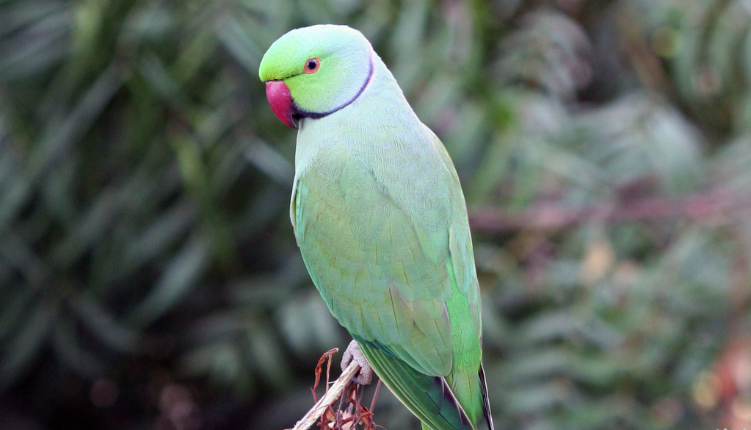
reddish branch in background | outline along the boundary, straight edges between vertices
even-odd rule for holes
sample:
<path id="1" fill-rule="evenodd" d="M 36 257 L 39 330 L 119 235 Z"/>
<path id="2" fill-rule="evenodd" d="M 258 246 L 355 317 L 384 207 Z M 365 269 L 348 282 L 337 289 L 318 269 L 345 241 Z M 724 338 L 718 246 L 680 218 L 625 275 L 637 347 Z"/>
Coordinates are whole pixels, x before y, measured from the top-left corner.
<path id="1" fill-rule="evenodd" d="M 577 208 L 555 203 L 541 203 L 528 210 L 511 212 L 499 207 L 479 207 L 470 212 L 470 223 L 474 232 L 491 233 L 500 233 L 531 229 L 538 230 L 558 230 L 590 221 L 609 223 L 620 222 L 650 222 L 680 220 L 687 220 L 717 225 L 727 223 L 736 217 L 748 215 L 751 204 L 751 195 L 738 195 L 720 190 L 715 190 L 682 198 L 660 197 L 645 197 L 626 200 L 614 200 Z"/>

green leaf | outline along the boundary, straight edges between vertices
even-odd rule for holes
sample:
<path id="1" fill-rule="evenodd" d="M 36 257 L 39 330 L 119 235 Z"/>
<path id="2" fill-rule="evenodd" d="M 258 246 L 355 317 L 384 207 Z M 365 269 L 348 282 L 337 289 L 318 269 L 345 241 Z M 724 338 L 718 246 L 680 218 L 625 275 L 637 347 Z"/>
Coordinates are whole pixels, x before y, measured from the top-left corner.
<path id="1" fill-rule="evenodd" d="M 68 299 L 72 308 L 76 313 L 79 319 L 98 340 L 114 350 L 125 353 L 136 353 L 138 344 L 140 339 L 138 332 L 124 325 L 120 322 L 97 302 L 92 298 L 85 295 L 78 295 Z"/>
<path id="2" fill-rule="evenodd" d="M 154 322 L 169 311 L 193 289 L 199 278 L 205 271 L 209 262 L 209 247 L 205 238 L 201 235 L 195 235 L 189 239 L 180 252 L 175 255 L 150 293 L 138 305 L 130 314 L 128 320 L 131 325 L 138 327 L 143 327 Z"/>
<path id="3" fill-rule="evenodd" d="M 22 377 L 27 369 L 38 356 L 50 334 L 58 317 L 60 304 L 46 300 L 41 300 L 34 307 L 24 325 L 8 343 L 0 363 L 0 389 L 5 389 Z"/>
<path id="4" fill-rule="evenodd" d="M 56 324 L 52 336 L 52 346 L 57 356 L 71 369 L 80 375 L 86 378 L 93 379 L 99 377 L 105 373 L 106 368 L 103 362 L 95 355 L 91 351 L 84 348 L 79 344 L 78 336 L 72 323 L 67 318 L 62 318 Z"/>

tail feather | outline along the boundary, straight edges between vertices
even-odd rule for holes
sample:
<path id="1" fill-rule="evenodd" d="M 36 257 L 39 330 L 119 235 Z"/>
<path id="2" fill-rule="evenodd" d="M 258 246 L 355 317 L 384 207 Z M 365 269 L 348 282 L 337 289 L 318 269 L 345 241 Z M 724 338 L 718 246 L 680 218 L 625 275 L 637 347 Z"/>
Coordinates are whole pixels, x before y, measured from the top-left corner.
<path id="1" fill-rule="evenodd" d="M 488 394 L 487 384 L 484 369 L 481 364 L 480 369 L 479 376 L 481 383 L 481 389 L 483 401 L 483 413 L 488 426 L 489 430 L 494 430 L 494 428 Z"/>
<path id="2" fill-rule="evenodd" d="M 358 342 L 361 350 L 370 364 L 384 383 L 423 423 L 423 427 L 432 430 L 474 430 L 474 425 L 469 419 L 448 385 L 445 378 L 426 375 L 418 372 L 405 362 L 389 355 L 377 347 L 365 342 Z"/>

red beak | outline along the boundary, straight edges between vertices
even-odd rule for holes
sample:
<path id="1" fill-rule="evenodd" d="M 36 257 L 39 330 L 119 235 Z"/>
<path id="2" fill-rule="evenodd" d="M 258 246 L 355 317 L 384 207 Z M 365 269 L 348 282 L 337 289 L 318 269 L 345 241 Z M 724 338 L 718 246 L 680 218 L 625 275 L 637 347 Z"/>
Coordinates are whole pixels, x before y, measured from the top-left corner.
<path id="1" fill-rule="evenodd" d="M 278 80 L 266 81 L 266 92 L 268 101 L 273 112 L 281 122 L 290 127 L 297 128 L 294 119 L 294 115 L 298 113 L 291 96 L 289 89 L 283 81 Z"/>

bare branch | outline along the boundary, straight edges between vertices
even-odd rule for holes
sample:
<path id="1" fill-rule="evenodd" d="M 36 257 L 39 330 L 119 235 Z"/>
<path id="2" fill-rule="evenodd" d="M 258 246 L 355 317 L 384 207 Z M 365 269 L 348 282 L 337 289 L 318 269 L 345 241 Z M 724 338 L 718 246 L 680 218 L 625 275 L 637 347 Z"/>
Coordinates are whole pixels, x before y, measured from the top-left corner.
<path id="1" fill-rule="evenodd" d="M 352 383 L 352 378 L 356 375 L 360 368 L 359 364 L 354 359 L 327 391 L 323 397 L 313 406 L 293 428 L 292 430 L 306 430 L 319 420 L 321 416 L 341 395 L 345 388 Z"/>

